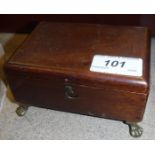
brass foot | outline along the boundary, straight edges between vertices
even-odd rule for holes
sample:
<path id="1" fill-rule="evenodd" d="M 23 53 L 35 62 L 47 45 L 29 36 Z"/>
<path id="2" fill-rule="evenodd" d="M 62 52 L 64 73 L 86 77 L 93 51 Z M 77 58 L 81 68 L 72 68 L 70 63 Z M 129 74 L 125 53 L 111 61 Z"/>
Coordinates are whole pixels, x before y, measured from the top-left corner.
<path id="1" fill-rule="evenodd" d="M 125 124 L 128 124 L 129 128 L 129 132 L 131 136 L 137 138 L 135 137 L 140 137 L 143 133 L 143 128 L 138 125 L 137 123 L 132 123 L 128 122 Z"/>
<path id="2" fill-rule="evenodd" d="M 19 117 L 20 115 L 20 117 L 25 115 L 28 109 L 28 106 L 24 106 L 26 105 L 22 106 L 24 105 L 20 106 L 16 109 L 16 112 Z"/>

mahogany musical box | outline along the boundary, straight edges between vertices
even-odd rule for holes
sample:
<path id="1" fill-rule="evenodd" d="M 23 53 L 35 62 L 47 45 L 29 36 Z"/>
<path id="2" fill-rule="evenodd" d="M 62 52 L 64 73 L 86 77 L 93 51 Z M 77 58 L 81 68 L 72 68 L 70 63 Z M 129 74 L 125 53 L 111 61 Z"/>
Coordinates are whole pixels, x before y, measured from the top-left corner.
<path id="1" fill-rule="evenodd" d="M 62 23 L 41 22 L 33 31 L 26 40 L 13 55 L 5 65 L 5 71 L 8 82 L 15 99 L 20 105 L 17 109 L 17 114 L 21 116 L 24 115 L 29 106 L 35 106 L 57 110 L 82 114 L 117 120 L 126 122 L 129 126 L 130 134 L 135 137 L 141 136 L 143 129 L 136 124 L 141 121 L 143 117 L 149 93 L 150 54 L 150 39 L 148 29 L 143 27 L 117 26 L 112 26 L 96 24 Z"/>

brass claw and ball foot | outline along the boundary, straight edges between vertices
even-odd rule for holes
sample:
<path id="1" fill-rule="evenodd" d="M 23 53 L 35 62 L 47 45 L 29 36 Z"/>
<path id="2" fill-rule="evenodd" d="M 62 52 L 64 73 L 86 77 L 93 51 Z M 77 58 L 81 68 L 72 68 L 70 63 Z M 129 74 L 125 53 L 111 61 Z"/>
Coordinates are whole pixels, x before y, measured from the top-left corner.
<path id="1" fill-rule="evenodd" d="M 143 133 L 143 128 L 141 127 L 136 123 L 134 123 L 126 122 L 127 125 L 128 123 L 129 128 L 129 132 L 131 136 L 137 138 L 137 137 L 141 137 L 141 136 Z"/>
<path id="2" fill-rule="evenodd" d="M 129 126 L 129 132 L 131 136 L 135 138 L 140 137 L 141 137 L 141 136 L 143 133 L 143 128 L 138 125 L 137 123 L 129 122 L 123 122 Z M 20 117 L 25 115 L 28 109 L 28 106 L 24 105 L 20 105 L 16 110 L 17 115 L 20 116 Z"/>
<path id="3" fill-rule="evenodd" d="M 28 109 L 28 106 L 22 105 L 20 106 L 16 109 L 16 112 L 19 117 L 20 115 L 20 117 L 25 115 Z"/>

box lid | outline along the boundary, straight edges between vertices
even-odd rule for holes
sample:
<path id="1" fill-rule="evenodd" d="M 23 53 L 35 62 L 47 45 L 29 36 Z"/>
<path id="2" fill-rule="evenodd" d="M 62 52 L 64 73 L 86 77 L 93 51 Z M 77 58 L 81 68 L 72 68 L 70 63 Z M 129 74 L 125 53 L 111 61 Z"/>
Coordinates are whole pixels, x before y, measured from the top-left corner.
<path id="1" fill-rule="evenodd" d="M 67 78 L 71 81 L 83 85 L 95 87 L 103 88 L 107 86 L 115 88 L 132 92 L 145 93 L 148 91 L 149 83 L 149 62 L 150 60 L 149 37 L 147 28 L 138 27 L 118 26 L 111 26 L 95 24 L 64 23 L 57 23 L 41 22 L 35 29 L 25 42 L 23 44 L 15 53 L 8 62 L 6 66 L 14 66 L 14 68 L 20 68 L 23 70 L 40 72 L 41 73 L 43 72 L 49 74 L 57 74 L 62 75 Z M 142 76 L 136 76 L 106 73 L 96 72 L 90 71 L 91 64 L 95 55 L 101 55 L 115 56 L 135 58 L 141 58 L 143 62 L 142 72 Z"/>

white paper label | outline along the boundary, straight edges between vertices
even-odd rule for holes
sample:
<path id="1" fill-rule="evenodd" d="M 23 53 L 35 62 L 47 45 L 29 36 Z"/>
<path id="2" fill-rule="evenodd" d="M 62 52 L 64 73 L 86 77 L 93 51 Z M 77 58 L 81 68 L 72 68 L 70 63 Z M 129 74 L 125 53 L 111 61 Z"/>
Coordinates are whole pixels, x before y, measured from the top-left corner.
<path id="1" fill-rule="evenodd" d="M 143 68 L 143 60 L 141 58 L 125 57 L 115 56 L 99 55 L 95 55 L 92 62 L 90 69 L 90 71 L 94 72 L 107 73 L 116 74 L 132 76 L 142 76 Z"/>

